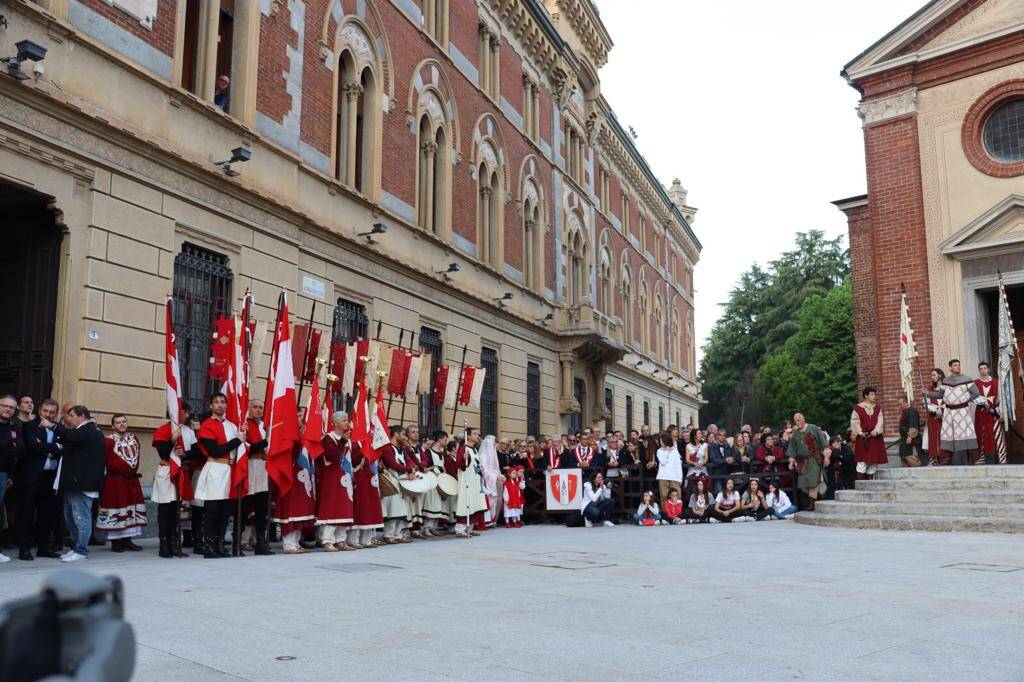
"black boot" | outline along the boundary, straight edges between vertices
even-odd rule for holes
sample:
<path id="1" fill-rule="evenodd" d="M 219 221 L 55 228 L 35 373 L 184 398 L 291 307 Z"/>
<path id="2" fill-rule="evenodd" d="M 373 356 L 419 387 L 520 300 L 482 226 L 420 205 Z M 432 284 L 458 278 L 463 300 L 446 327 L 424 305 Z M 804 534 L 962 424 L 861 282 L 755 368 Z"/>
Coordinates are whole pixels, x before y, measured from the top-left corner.
<path id="1" fill-rule="evenodd" d="M 193 554 L 198 555 L 205 555 L 206 551 L 205 544 L 205 539 L 199 532 L 193 532 Z"/>
<path id="2" fill-rule="evenodd" d="M 171 536 L 172 546 L 172 552 L 174 557 L 182 558 L 190 556 L 182 550 L 182 542 L 181 537 L 177 532 Z"/>
<path id="3" fill-rule="evenodd" d="M 204 537 L 202 543 L 204 546 L 203 558 L 210 559 L 222 558 L 222 553 L 217 551 L 216 539 L 213 537 Z"/>
<path id="4" fill-rule="evenodd" d="M 111 551 L 117 553 L 121 553 L 125 551 L 125 549 L 123 545 L 123 541 L 119 539 L 111 540 Z"/>
<path id="5" fill-rule="evenodd" d="M 170 538 L 166 536 L 161 536 L 159 540 L 159 549 L 158 556 L 162 558 L 173 558 L 172 543 Z"/>
<path id="6" fill-rule="evenodd" d="M 266 536 L 257 538 L 257 539 L 254 555 L 267 556 L 276 554 L 270 548 L 269 543 Z"/>

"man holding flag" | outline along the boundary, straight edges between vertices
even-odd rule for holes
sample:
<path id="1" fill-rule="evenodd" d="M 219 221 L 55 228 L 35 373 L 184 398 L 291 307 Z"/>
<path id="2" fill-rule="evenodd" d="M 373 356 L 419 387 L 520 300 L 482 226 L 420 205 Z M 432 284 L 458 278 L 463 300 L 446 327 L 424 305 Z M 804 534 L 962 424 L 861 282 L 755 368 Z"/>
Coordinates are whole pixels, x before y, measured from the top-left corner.
<path id="1" fill-rule="evenodd" d="M 373 534 L 384 527 L 384 523 L 379 485 L 377 466 L 377 455 L 374 449 L 369 404 L 365 383 L 361 379 L 358 383 L 358 396 L 355 402 L 351 431 L 351 458 L 353 470 L 353 523 L 348 533 L 347 544 L 358 549 L 378 546 L 383 543 L 373 539 Z"/>
<path id="2" fill-rule="evenodd" d="M 300 539 L 303 530 L 314 527 L 316 522 L 315 481 L 314 461 L 323 454 L 324 423 L 323 410 L 318 382 L 318 375 L 314 375 L 309 402 L 302 412 L 300 430 L 301 440 L 294 448 L 293 473 L 293 484 L 285 491 L 278 494 L 275 506 L 275 522 L 280 524 L 285 554 L 300 554 L 309 551 L 301 546 Z"/>
<path id="3" fill-rule="evenodd" d="M 266 465 L 266 455 L 267 443 L 265 427 L 263 423 L 264 405 L 263 400 L 255 399 L 249 402 L 249 414 L 247 434 L 248 490 L 243 502 L 242 519 L 247 521 L 252 514 L 252 526 L 246 526 L 246 534 L 254 530 L 255 540 L 254 547 L 256 555 L 270 555 L 274 553 L 269 547 L 268 535 L 269 515 L 269 482 Z"/>
<path id="4" fill-rule="evenodd" d="M 196 483 L 195 498 L 204 502 L 202 529 L 203 558 L 224 558 L 230 555 L 222 548 L 231 505 L 232 469 L 236 451 L 242 444 L 247 434 L 247 424 L 237 426 L 226 419 L 227 399 L 223 393 L 213 393 L 210 400 L 211 416 L 202 423 L 198 436 L 199 447 L 207 459 Z"/>

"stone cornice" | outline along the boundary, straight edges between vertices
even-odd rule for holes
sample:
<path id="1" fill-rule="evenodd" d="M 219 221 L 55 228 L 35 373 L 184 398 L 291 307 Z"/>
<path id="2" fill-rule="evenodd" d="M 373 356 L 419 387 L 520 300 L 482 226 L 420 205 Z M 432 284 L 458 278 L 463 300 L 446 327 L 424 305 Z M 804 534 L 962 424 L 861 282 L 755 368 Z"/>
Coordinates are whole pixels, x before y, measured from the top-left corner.
<path id="1" fill-rule="evenodd" d="M 895 94 L 861 102 L 857 108 L 858 115 L 862 120 L 865 127 L 884 121 L 917 112 L 917 96 L 918 92 L 916 88 L 910 88 Z"/>
<path id="2" fill-rule="evenodd" d="M 488 0 L 488 4 L 504 25 L 527 50 L 529 58 L 554 82 L 558 80 L 559 56 L 563 45 L 555 41 L 557 34 L 550 25 L 545 27 L 530 4 L 530 0 Z"/>
<path id="3" fill-rule="evenodd" d="M 570 25 L 579 37 L 589 56 L 594 63 L 595 67 L 599 68 L 607 62 L 607 56 L 613 45 L 612 40 L 591 1 L 592 0 L 554 0 L 555 10 L 552 14 L 557 18 L 563 16 L 568 20 Z"/>

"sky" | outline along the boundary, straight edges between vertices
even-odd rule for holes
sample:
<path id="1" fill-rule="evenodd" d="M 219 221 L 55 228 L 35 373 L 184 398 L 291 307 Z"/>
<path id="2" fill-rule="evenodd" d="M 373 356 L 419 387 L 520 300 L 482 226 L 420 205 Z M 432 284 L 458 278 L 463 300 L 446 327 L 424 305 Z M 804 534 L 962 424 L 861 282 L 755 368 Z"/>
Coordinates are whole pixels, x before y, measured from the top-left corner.
<path id="1" fill-rule="evenodd" d="M 698 348 L 702 347 L 739 275 L 755 263 L 766 263 L 791 246 L 796 232 L 820 228 L 830 237 L 846 233 L 845 216 L 829 202 L 866 192 L 862 133 L 855 109 L 859 96 L 838 73 L 845 64 L 924 5 L 926 0 L 861 0 L 855 4 L 825 0 L 733 0 L 595 0 L 614 45 L 600 74 L 601 89 L 624 128 L 631 125 L 638 133 L 636 144 L 666 188 L 677 176 L 689 192 L 688 203 L 699 208 L 693 228 L 704 249 L 695 271 L 695 323 Z"/>

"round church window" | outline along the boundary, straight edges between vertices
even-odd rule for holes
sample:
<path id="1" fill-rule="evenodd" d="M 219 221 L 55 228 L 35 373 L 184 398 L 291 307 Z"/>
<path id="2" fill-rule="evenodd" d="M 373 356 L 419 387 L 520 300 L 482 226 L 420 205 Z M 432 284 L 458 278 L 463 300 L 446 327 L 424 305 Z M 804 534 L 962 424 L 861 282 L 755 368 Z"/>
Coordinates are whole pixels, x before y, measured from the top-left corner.
<path id="1" fill-rule="evenodd" d="M 1018 163 L 1024 161 L 1024 99 L 1013 99 L 997 106 L 986 119 L 983 125 L 982 139 L 986 152 L 994 159 L 1002 163 Z"/>

